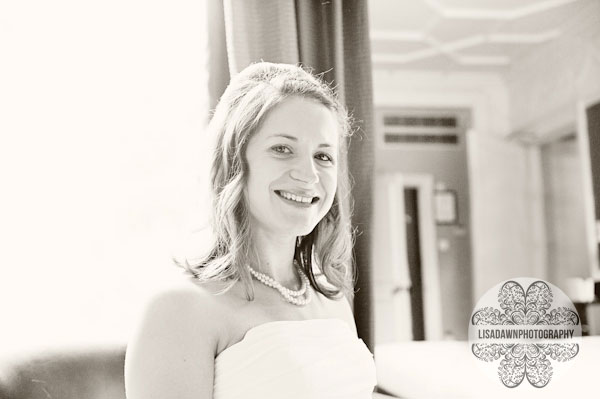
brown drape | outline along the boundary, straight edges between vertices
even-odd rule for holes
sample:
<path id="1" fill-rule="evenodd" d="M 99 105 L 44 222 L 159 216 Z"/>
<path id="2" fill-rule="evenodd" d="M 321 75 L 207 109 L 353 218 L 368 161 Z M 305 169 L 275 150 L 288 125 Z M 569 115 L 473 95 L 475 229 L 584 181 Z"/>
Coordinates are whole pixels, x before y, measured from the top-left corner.
<path id="1" fill-rule="evenodd" d="M 373 304 L 371 288 L 371 265 L 370 246 L 371 232 L 372 180 L 374 165 L 372 84 L 367 2 L 360 0 L 346 0 L 314 1 L 296 0 L 296 9 L 300 62 L 304 65 L 313 68 L 316 73 L 325 72 L 324 79 L 332 82 L 354 118 L 357 130 L 349 143 L 348 165 L 354 182 L 352 193 L 355 203 L 352 221 L 358 233 L 354 250 L 358 275 L 356 295 L 354 301 L 354 313 L 359 335 L 373 351 Z"/>
<path id="2" fill-rule="evenodd" d="M 316 1 L 306 1 L 298 0 L 296 3 L 297 25 L 299 45 L 299 58 L 303 65 L 313 68 L 315 73 L 324 73 L 324 79 L 335 85 L 341 99 L 345 100 L 344 73 L 344 37 L 341 0 L 328 2 Z"/>
<path id="3" fill-rule="evenodd" d="M 348 162 L 353 181 L 354 212 L 352 221 L 358 232 L 354 251 L 358 274 L 357 291 L 354 301 L 354 312 L 359 335 L 370 349 L 374 350 L 373 321 L 373 304 L 371 288 L 371 258 L 370 254 L 372 187 L 374 164 L 372 86 L 367 1 L 357 0 L 224 0 L 225 27 L 213 35 L 226 37 L 229 73 L 233 75 L 251 63 L 262 60 L 271 62 L 300 63 L 315 73 L 324 73 L 324 79 L 334 85 L 355 120 L 356 131 L 349 143 Z M 210 64 L 209 76 L 215 79 L 227 73 L 222 59 L 220 64 Z M 209 0 L 220 4 L 221 0 Z"/>

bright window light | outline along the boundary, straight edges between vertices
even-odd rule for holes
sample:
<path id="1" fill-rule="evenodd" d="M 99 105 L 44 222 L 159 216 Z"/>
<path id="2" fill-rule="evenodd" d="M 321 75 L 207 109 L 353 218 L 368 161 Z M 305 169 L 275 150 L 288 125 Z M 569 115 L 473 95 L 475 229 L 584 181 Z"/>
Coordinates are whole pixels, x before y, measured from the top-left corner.
<path id="1" fill-rule="evenodd" d="M 197 227 L 205 209 L 206 147 L 202 133 L 207 114 L 207 77 L 205 71 L 206 40 L 203 1 L 120 1 L 84 2 L 60 0 L 46 1 L 3 2 L 0 9 L 0 172 L 2 192 L 0 200 L 0 338 L 3 345 L 26 345 L 36 342 L 80 339 L 127 339 L 146 296 L 178 272 L 171 261 L 172 251 L 187 232 Z"/>

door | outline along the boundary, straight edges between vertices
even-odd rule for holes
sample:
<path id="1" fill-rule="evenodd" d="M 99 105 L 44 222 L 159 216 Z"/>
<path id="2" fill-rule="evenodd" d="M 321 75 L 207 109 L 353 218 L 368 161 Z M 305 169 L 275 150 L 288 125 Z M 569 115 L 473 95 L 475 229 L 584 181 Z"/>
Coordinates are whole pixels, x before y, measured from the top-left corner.
<path id="1" fill-rule="evenodd" d="M 410 296 L 412 323 L 412 330 L 413 340 L 425 340 L 424 317 L 421 252 L 418 201 L 418 190 L 415 188 L 408 188 L 404 187 L 404 194 L 405 225 L 406 233 L 406 239 L 407 257 L 411 284 L 409 290 Z"/>
<path id="2" fill-rule="evenodd" d="M 424 339 L 431 340 L 441 339 L 442 335 L 439 273 L 433 212 L 433 176 L 427 175 L 378 174 L 375 183 L 373 245 L 373 278 L 375 298 L 375 331 L 377 344 L 382 343 Z"/>

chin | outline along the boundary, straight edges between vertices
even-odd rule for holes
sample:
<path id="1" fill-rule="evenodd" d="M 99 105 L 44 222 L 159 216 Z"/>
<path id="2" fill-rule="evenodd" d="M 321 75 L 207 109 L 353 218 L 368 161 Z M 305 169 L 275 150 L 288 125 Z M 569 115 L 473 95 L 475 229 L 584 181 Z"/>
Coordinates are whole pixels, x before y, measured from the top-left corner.
<path id="1" fill-rule="evenodd" d="M 287 234 L 291 233 L 295 236 L 305 236 L 311 233 L 317 225 L 319 223 L 313 223 L 311 224 L 299 224 L 289 225 L 285 228 L 282 231 L 283 234 Z"/>
<path id="2" fill-rule="evenodd" d="M 305 236 L 309 234 L 314 231 L 319 224 L 323 219 L 323 218 L 319 219 L 316 223 L 303 227 L 297 236 Z"/>
<path id="3" fill-rule="evenodd" d="M 311 227 L 313 228 L 308 228 L 298 232 L 299 233 L 295 235 L 297 236 L 306 236 L 310 234 L 314 229 L 316 226 Z"/>
<path id="4" fill-rule="evenodd" d="M 297 237 L 300 236 L 304 236 L 309 234 L 313 231 L 314 227 L 314 225 L 312 228 L 308 226 L 297 226 L 291 227 L 290 225 L 290 228 L 285 230 L 286 231 L 282 231 L 282 233 L 287 234 L 292 233 L 292 235 Z"/>
<path id="5" fill-rule="evenodd" d="M 269 220 L 268 224 L 272 226 L 282 236 L 291 235 L 296 237 L 309 235 L 325 216 L 315 214 L 311 215 L 300 215 L 292 213 L 287 213 L 277 214 L 279 216 L 269 215 Z"/>

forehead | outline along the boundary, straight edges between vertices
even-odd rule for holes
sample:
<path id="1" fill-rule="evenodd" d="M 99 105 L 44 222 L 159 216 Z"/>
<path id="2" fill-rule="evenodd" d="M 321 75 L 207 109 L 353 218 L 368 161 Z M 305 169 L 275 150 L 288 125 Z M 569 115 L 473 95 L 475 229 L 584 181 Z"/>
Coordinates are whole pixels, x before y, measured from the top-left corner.
<path id="1" fill-rule="evenodd" d="M 274 135 L 288 135 L 293 136 L 300 140 L 305 140 L 319 142 L 318 144 L 327 143 L 333 146 L 337 146 L 340 134 L 340 129 L 336 115 L 332 110 L 315 100 L 301 97 L 292 97 L 284 100 L 268 113 L 264 120 L 255 134 L 255 138 L 264 140 L 269 138 Z"/>

